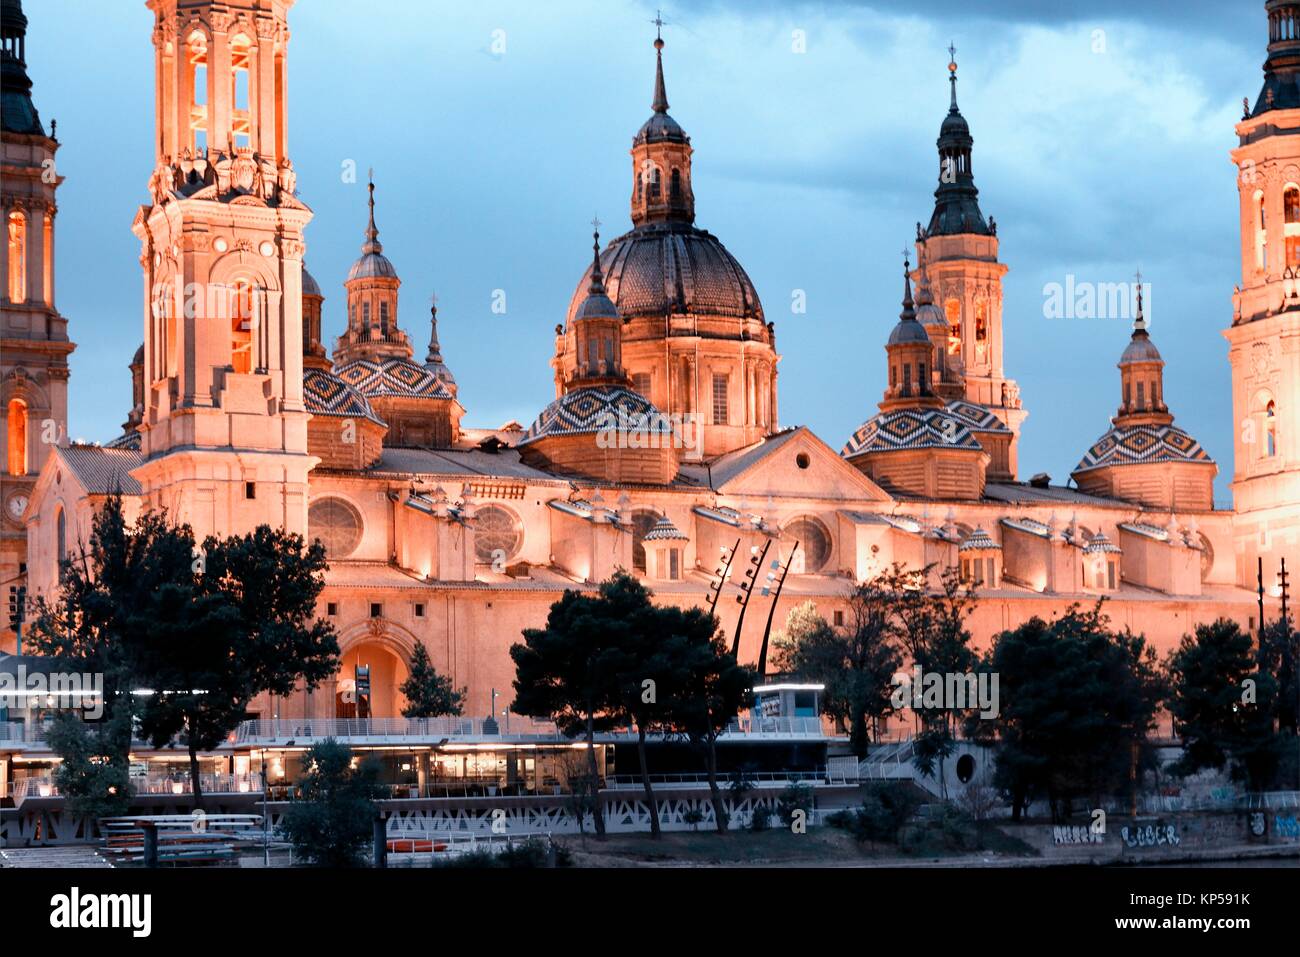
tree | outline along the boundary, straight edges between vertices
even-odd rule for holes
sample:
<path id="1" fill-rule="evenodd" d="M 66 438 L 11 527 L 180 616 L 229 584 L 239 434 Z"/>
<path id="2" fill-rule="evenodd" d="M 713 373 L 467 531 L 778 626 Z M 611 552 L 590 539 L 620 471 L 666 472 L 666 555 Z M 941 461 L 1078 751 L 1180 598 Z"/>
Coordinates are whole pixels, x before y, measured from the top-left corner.
<path id="1" fill-rule="evenodd" d="M 461 715 L 467 688 L 454 689 L 451 679 L 438 673 L 434 667 L 423 643 L 417 643 L 413 656 L 408 679 L 401 684 L 399 689 L 409 702 L 402 712 L 405 718 L 423 718 L 450 715 Z"/>
<path id="2" fill-rule="evenodd" d="M 54 770 L 54 782 L 65 799 L 66 810 L 78 818 L 91 819 L 126 814 L 132 796 L 127 755 L 129 751 L 131 722 L 129 712 L 121 709 L 113 718 L 92 724 L 86 723 L 70 712 L 57 712 L 46 730 L 45 743 L 63 759 Z"/>
<path id="3" fill-rule="evenodd" d="M 753 670 L 739 665 L 726 648 L 713 615 L 698 608 L 671 610 L 681 617 L 671 631 L 682 644 L 682 683 L 674 688 L 668 700 L 669 724 L 683 734 L 703 756 L 718 833 L 727 833 L 728 817 L 718 783 L 716 745 L 718 738 L 742 709 L 750 705 L 756 674 Z"/>
<path id="4" fill-rule="evenodd" d="M 62 564 L 58 597 L 51 603 L 39 602 L 31 640 L 36 651 L 105 675 L 105 717 L 110 720 L 121 709 L 138 717 L 141 731 L 159 748 L 182 734 L 187 744 L 195 805 L 203 803 L 197 753 L 217 747 L 245 716 L 248 703 L 261 692 L 286 695 L 301 684 L 312 688 L 337 670 L 339 648 L 331 625 L 315 618 L 315 605 L 324 584 L 325 554 L 319 543 L 307 547 L 300 536 L 262 526 L 248 535 L 206 540 L 200 551 L 189 526 L 170 523 L 165 512 L 145 511 L 128 527 L 119 494 L 114 494 L 94 518 L 88 550 Z M 129 737 L 106 738 L 125 762 Z M 137 699 L 131 692 L 144 689 L 153 693 Z"/>
<path id="5" fill-rule="evenodd" d="M 604 810 L 599 799 L 600 774 L 595 755 L 594 733 L 617 725 L 619 713 L 616 689 L 618 669 L 626 663 L 621 650 L 628 623 L 609 617 L 609 604 L 601 601 L 601 595 L 587 595 L 568 589 L 550 608 L 545 628 L 523 630 L 524 643 L 516 643 L 509 650 L 517 671 L 514 681 L 515 699 L 510 708 L 519 715 L 551 718 L 566 736 L 585 735 L 588 762 L 587 786 L 594 808 L 593 818 L 598 836 L 605 836 Z"/>
<path id="6" fill-rule="evenodd" d="M 1010 799 L 1015 820 L 1036 793 L 1047 795 L 1054 820 L 1069 818 L 1072 799 L 1086 795 L 1099 802 L 1102 796 L 1136 786 L 1135 757 L 1151 729 L 1165 688 L 1156 668 L 1154 654 L 1140 637 L 1111 633 L 1099 606 L 1085 612 L 1072 605 L 1063 616 L 1048 623 L 1037 616 L 1014 630 L 998 634 L 981 667 L 999 676 L 999 715 L 990 722 L 971 717 L 966 724 L 967 733 L 974 738 L 997 741 L 995 783 Z"/>
<path id="7" fill-rule="evenodd" d="M 1213 623 L 1196 625 L 1194 635 L 1186 635 L 1167 661 L 1171 685 L 1170 711 L 1183 744 L 1183 755 L 1170 769 L 1181 776 L 1203 769 L 1228 767 L 1233 780 L 1245 780 L 1252 791 L 1263 791 L 1275 782 L 1285 741 L 1273 724 L 1278 710 L 1278 683 L 1269 670 L 1263 669 L 1250 635 L 1231 620 L 1221 619 Z M 1261 659 L 1267 664 L 1267 650 Z"/>
<path id="8" fill-rule="evenodd" d="M 140 624 L 130 641 L 133 671 L 154 693 L 144 700 L 140 726 L 156 748 L 183 734 L 188 750 L 195 807 L 203 804 L 197 752 L 216 748 L 246 716 L 248 703 L 259 694 L 287 695 L 299 687 L 314 688 L 338 670 L 339 648 L 332 625 L 315 617 L 315 604 L 324 585 L 325 553 L 319 542 L 308 547 L 301 536 L 263 525 L 247 535 L 205 539 L 202 552 L 151 598 L 148 619 Z M 178 535 L 190 536 L 189 526 L 179 526 Z"/>
<path id="9" fill-rule="evenodd" d="M 378 782 L 378 764 L 369 758 L 353 768 L 351 749 L 333 739 L 327 739 L 310 748 L 304 756 L 304 772 L 295 789 L 294 798 L 282 816 L 281 829 L 298 854 L 315 867 L 359 867 L 363 862 L 363 851 L 373 834 L 373 822 L 377 812 L 376 800 L 384 791 Z"/>
<path id="10" fill-rule="evenodd" d="M 850 597 L 851 625 L 845 630 L 836 630 L 817 614 L 811 601 L 795 607 L 789 615 L 784 632 L 776 641 L 778 667 L 803 679 L 824 685 L 821 699 L 823 712 L 842 726 L 848 725 L 851 745 L 858 758 L 865 758 L 871 739 L 870 727 L 895 711 L 891 700 L 892 680 L 902 662 L 890 625 L 890 596 L 877 577 L 860 584 Z"/>

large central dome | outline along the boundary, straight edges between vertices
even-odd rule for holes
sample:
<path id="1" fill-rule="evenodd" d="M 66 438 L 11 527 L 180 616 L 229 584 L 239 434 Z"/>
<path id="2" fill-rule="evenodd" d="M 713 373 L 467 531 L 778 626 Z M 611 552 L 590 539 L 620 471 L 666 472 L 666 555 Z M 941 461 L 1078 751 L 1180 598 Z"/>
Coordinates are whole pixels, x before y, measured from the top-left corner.
<path id="1" fill-rule="evenodd" d="M 623 319 L 691 314 L 763 321 L 763 310 L 753 283 L 735 257 L 711 233 L 687 223 L 663 222 L 642 225 L 612 241 L 600 257 L 606 289 Z M 570 322 L 584 299 L 592 278 L 590 266 L 576 287 L 567 315 Z"/>

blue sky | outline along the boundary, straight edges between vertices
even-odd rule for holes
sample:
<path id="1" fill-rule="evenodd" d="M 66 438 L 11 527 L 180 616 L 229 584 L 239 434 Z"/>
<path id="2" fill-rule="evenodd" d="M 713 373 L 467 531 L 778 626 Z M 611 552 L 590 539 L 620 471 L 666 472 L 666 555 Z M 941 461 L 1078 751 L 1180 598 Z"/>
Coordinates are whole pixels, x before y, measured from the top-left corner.
<path id="1" fill-rule="evenodd" d="M 1151 287 L 1152 336 L 1166 358 L 1166 396 L 1179 421 L 1220 462 L 1219 499 L 1228 499 L 1232 427 L 1224 329 L 1239 272 L 1236 188 L 1228 154 L 1242 97 L 1258 94 L 1267 34 L 1262 0 L 1186 0 L 1176 3 L 893 0 L 787 3 L 774 0 L 692 0 L 665 8 L 665 68 L 672 113 L 693 138 L 698 224 L 719 236 L 750 273 L 779 336 L 781 424 L 806 424 L 836 449 L 875 408 L 884 385 L 883 342 L 899 313 L 900 250 L 932 212 L 937 129 L 947 109 L 946 46 L 958 46 L 960 104 L 975 137 L 974 169 L 984 211 L 998 220 L 1005 282 L 1005 363 L 1029 411 L 1020 451 L 1021 477 L 1043 470 L 1062 482 L 1119 405 L 1117 359 L 1129 335 L 1123 320 L 1045 320 L 1043 287 L 1066 281 L 1123 282 L 1140 266 Z M 654 5 L 623 0 L 433 4 L 411 0 L 301 0 L 291 12 L 289 140 L 302 198 L 314 209 L 306 260 L 324 291 L 327 340 L 344 327 L 342 281 L 363 240 L 366 167 L 375 167 L 380 237 L 403 282 L 399 319 L 424 353 L 430 293 L 437 292 L 443 354 L 457 376 L 471 426 L 530 421 L 552 396 L 553 332 L 589 259 L 590 219 L 599 213 L 607 239 L 629 228 L 630 138 L 651 111 Z M 136 0 L 28 0 L 28 60 L 42 119 L 60 123 L 57 301 L 80 348 L 72 356 L 70 435 L 103 442 L 118 433 L 131 399 L 126 363 L 143 336 L 139 247 L 128 229 L 152 170 L 153 70 L 150 12 Z M 791 313 L 794 290 L 806 291 L 807 314 Z M 496 289 L 506 291 L 506 314 L 491 311 Z M 356 184 L 340 175 L 349 160 L 362 172 Z M 807 52 L 793 52 L 795 30 L 804 31 Z"/>

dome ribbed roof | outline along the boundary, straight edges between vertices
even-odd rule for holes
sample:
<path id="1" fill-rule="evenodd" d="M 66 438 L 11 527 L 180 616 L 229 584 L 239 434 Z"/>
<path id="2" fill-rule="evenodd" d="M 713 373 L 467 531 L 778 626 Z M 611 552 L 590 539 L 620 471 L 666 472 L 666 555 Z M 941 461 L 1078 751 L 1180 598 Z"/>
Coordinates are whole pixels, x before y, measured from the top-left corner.
<path id="1" fill-rule="evenodd" d="M 303 386 L 304 404 L 308 412 L 317 415 L 335 416 L 351 418 L 359 417 L 368 419 L 382 425 L 383 421 L 376 415 L 365 396 L 331 372 L 317 368 L 306 368 L 303 375 Z"/>
<path id="2" fill-rule="evenodd" d="M 307 296 L 315 296 L 323 298 L 323 294 L 319 285 L 304 264 L 302 271 L 302 295 Z"/>
<path id="3" fill-rule="evenodd" d="M 1143 330 L 1139 330 L 1134 333 L 1130 342 L 1123 352 L 1119 361 L 1119 365 L 1142 362 L 1162 361 L 1162 357 L 1147 333 Z"/>
<path id="4" fill-rule="evenodd" d="M 645 224 L 612 241 L 600 257 L 606 292 L 622 318 L 654 317 L 691 312 L 709 316 L 763 320 L 763 309 L 757 293 L 745 270 L 715 236 L 689 224 L 669 222 Z M 592 278 L 589 266 L 578 285 L 570 303 L 569 320 L 573 320 L 587 297 Z"/>

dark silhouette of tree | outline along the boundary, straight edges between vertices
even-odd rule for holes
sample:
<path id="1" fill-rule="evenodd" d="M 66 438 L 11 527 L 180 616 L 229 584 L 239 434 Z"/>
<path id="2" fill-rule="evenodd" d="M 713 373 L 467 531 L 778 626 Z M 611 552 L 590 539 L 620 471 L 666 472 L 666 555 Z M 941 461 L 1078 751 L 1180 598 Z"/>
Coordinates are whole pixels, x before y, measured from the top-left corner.
<path id="1" fill-rule="evenodd" d="M 298 854 L 312 866 L 336 868 L 361 866 L 364 862 L 364 849 L 372 838 L 377 806 L 375 802 L 384 792 L 378 781 L 379 767 L 373 759 L 366 759 L 353 769 L 351 749 L 333 739 L 328 739 L 313 746 L 304 756 L 304 772 L 295 789 L 294 798 L 282 816 L 281 829 Z"/>
<path id="2" fill-rule="evenodd" d="M 422 718 L 461 714 L 467 688 L 455 689 L 449 676 L 440 675 L 434 667 L 423 643 L 418 643 L 413 654 L 411 666 L 407 680 L 400 685 L 399 689 L 409 702 L 402 712 L 405 718 Z"/>

